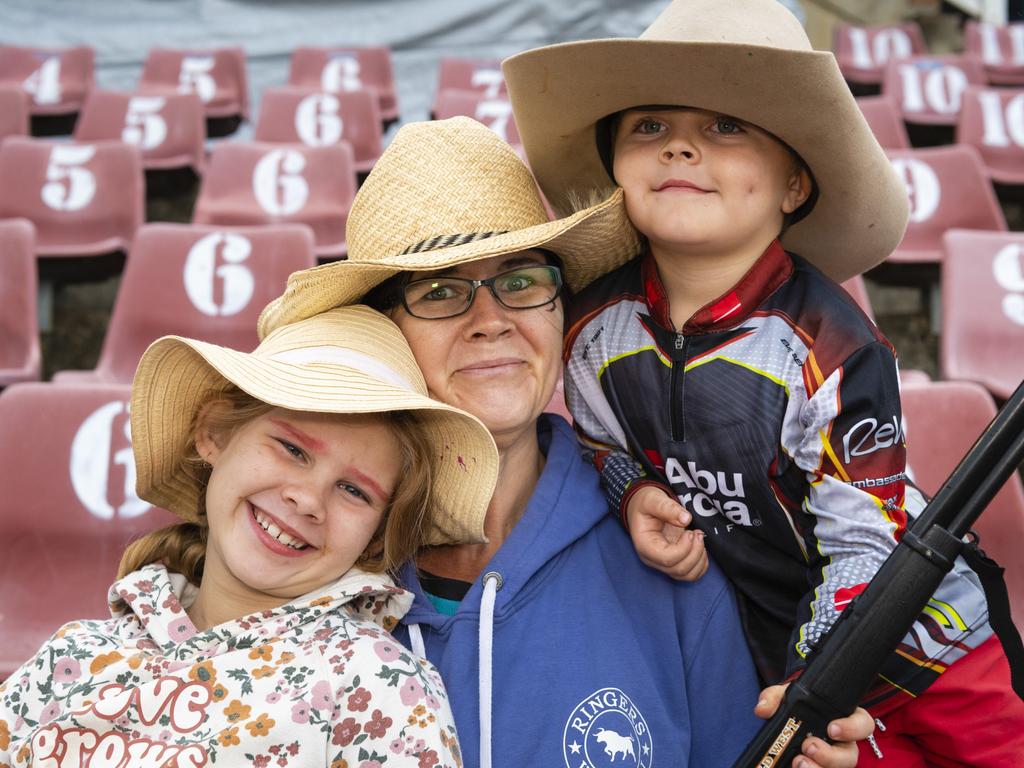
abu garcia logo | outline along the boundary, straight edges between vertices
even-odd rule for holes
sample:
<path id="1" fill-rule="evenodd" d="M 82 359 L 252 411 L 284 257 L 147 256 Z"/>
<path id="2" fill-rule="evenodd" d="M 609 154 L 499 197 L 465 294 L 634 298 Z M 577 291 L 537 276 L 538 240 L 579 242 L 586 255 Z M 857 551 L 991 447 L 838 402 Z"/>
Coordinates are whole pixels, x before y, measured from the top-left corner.
<path id="1" fill-rule="evenodd" d="M 603 688 L 582 700 L 575 708 L 567 720 L 563 735 L 563 753 L 567 768 L 605 768 L 609 766 L 632 766 L 636 768 L 651 768 L 653 756 L 653 746 L 647 723 L 628 695 L 617 688 Z"/>
<path id="2" fill-rule="evenodd" d="M 664 467 L 665 476 L 675 490 L 680 484 L 689 490 L 677 494 L 680 503 L 696 514 L 706 518 L 721 514 L 733 523 L 744 526 L 761 526 L 760 517 L 752 516 L 745 498 L 743 474 L 736 472 L 732 473 L 731 477 L 722 471 L 711 471 L 698 468 L 694 461 L 688 461 L 685 466 L 677 459 L 667 458 Z"/>

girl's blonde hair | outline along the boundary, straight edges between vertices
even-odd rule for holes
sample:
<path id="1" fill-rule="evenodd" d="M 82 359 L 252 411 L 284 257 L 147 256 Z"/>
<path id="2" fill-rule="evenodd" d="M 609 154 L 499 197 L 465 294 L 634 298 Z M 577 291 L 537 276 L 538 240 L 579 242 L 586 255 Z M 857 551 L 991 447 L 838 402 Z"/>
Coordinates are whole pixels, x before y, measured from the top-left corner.
<path id="1" fill-rule="evenodd" d="M 179 466 L 200 488 L 198 523 L 179 523 L 146 534 L 129 545 L 122 557 L 118 572 L 119 579 L 151 563 L 162 562 L 170 571 L 180 573 L 195 585 L 201 582 L 205 559 L 208 529 L 205 505 L 205 491 L 212 469 L 198 454 L 194 437 L 199 427 L 227 441 L 245 424 L 273 410 L 272 406 L 249 395 L 231 384 L 224 389 L 212 391 L 202 398 L 194 416 L 185 441 L 178 451 Z M 370 572 L 393 571 L 412 556 L 423 544 L 433 493 L 432 483 L 438 459 L 420 419 L 413 411 L 380 412 L 379 417 L 393 431 L 401 446 L 402 464 L 396 488 L 386 508 L 379 527 L 355 565 Z M 218 401 L 226 403 L 229 407 L 211 408 L 207 406 Z"/>

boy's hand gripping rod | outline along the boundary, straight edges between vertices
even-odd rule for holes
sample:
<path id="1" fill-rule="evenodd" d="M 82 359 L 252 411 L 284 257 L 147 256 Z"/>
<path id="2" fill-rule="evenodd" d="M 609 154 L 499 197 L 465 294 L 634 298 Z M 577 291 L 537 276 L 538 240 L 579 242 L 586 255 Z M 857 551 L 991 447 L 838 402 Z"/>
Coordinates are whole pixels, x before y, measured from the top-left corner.
<path id="1" fill-rule="evenodd" d="M 826 725 L 833 719 L 851 714 L 875 680 L 879 669 L 911 627 L 962 550 L 964 536 L 1005 481 L 1024 462 L 1024 383 L 1021 384 L 909 529 L 865 589 L 845 609 L 811 655 L 802 674 L 790 684 L 776 714 L 764 725 L 732 768 L 768 768 L 791 765 L 807 735 L 826 737 Z"/>

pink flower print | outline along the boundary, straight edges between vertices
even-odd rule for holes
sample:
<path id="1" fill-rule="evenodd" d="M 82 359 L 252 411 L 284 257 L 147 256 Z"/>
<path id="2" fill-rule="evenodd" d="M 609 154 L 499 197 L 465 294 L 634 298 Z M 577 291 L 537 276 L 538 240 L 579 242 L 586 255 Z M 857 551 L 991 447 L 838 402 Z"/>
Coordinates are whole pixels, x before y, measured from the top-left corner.
<path id="1" fill-rule="evenodd" d="M 360 727 L 355 718 L 349 717 L 342 722 L 336 725 L 333 730 L 332 744 L 340 746 L 346 746 L 360 733 Z"/>
<path id="2" fill-rule="evenodd" d="M 375 709 L 372 714 L 370 721 L 365 723 L 363 729 L 367 734 L 376 739 L 383 738 L 393 723 L 392 718 L 384 716 L 380 709 Z"/>
<path id="3" fill-rule="evenodd" d="M 367 760 L 359 764 L 359 768 L 382 768 L 382 763 L 376 760 Z"/>
<path id="4" fill-rule="evenodd" d="M 427 750 L 419 755 L 418 768 L 431 768 L 439 762 L 438 753 L 434 750 Z"/>
<path id="5" fill-rule="evenodd" d="M 54 700 L 49 703 L 42 711 L 39 718 L 39 724 L 42 725 L 47 723 L 57 718 L 61 713 L 61 708 L 58 701 Z"/>
<path id="6" fill-rule="evenodd" d="M 186 616 L 173 621 L 169 624 L 167 629 L 169 637 L 172 641 L 179 642 L 186 640 L 196 634 L 196 631 L 190 620 Z"/>
<path id="7" fill-rule="evenodd" d="M 53 679 L 55 683 L 64 684 L 69 683 L 77 679 L 81 673 L 81 667 L 79 661 L 73 658 L 67 656 L 63 656 L 56 659 L 54 663 Z"/>
<path id="8" fill-rule="evenodd" d="M 330 711 L 333 707 L 333 693 L 330 685 L 328 682 L 321 680 L 314 685 L 311 692 L 311 708 L 321 711 Z"/>
<path id="9" fill-rule="evenodd" d="M 401 651 L 395 643 L 384 640 L 374 644 L 374 649 L 381 660 L 387 663 L 397 660 L 401 654 Z"/>
<path id="10" fill-rule="evenodd" d="M 134 585 L 136 589 L 138 589 L 140 593 L 147 594 L 153 591 L 154 587 L 154 583 L 149 580 L 141 580 L 137 582 Z"/>
<path id="11" fill-rule="evenodd" d="M 349 711 L 357 711 L 361 712 L 366 710 L 369 702 L 373 696 L 367 689 L 360 687 L 353 692 L 348 698 L 348 707 Z"/>
<path id="12" fill-rule="evenodd" d="M 288 760 L 286 756 L 282 755 L 277 758 L 277 763 L 281 768 L 285 768 L 288 764 Z"/>
<path id="13" fill-rule="evenodd" d="M 270 693 L 266 697 L 266 702 L 273 704 L 277 702 L 281 699 L 281 694 L 275 691 Z"/>
<path id="14" fill-rule="evenodd" d="M 281 745 L 274 745 L 269 748 L 269 752 L 274 755 L 278 755 L 281 751 Z"/>
<path id="15" fill-rule="evenodd" d="M 403 704 L 410 707 L 420 701 L 424 694 L 422 686 L 413 678 L 409 678 L 400 688 L 400 697 Z"/>
<path id="16" fill-rule="evenodd" d="M 431 694 L 426 696 L 426 704 L 430 709 L 437 710 L 441 709 L 441 704 L 439 700 L 435 696 Z"/>
<path id="17" fill-rule="evenodd" d="M 389 745 L 390 750 L 394 753 L 397 754 L 402 752 L 404 748 L 404 741 L 400 738 L 395 738 Z"/>
<path id="18" fill-rule="evenodd" d="M 264 768 L 270 764 L 271 758 L 269 755 L 264 755 L 256 755 L 253 760 L 253 765 L 257 768 Z"/>
<path id="19" fill-rule="evenodd" d="M 299 741 L 294 741 L 286 747 L 287 752 L 292 756 L 296 756 L 299 751 Z"/>
<path id="20" fill-rule="evenodd" d="M 317 641 L 326 641 L 330 638 L 334 631 L 333 627 L 324 627 L 317 630 L 313 635 L 313 639 Z"/>
<path id="21" fill-rule="evenodd" d="M 417 739 L 415 744 L 413 750 L 418 753 L 422 751 L 426 748 L 426 742 L 422 739 Z"/>
<path id="22" fill-rule="evenodd" d="M 161 605 L 163 608 L 177 612 L 181 611 L 180 605 L 176 596 L 172 591 L 162 602 Z"/>
<path id="23" fill-rule="evenodd" d="M 159 736 L 159 740 L 164 743 L 171 743 L 171 739 L 173 738 L 173 733 L 169 730 L 165 729 L 160 732 Z"/>
<path id="24" fill-rule="evenodd" d="M 293 705 L 291 713 L 292 721 L 299 724 L 303 724 L 309 722 L 310 707 L 305 701 L 299 700 Z"/>
<path id="25" fill-rule="evenodd" d="M 140 604 L 139 609 L 140 613 L 144 615 L 150 615 L 155 614 L 156 610 L 151 604 L 145 603 L 141 605 Z"/>

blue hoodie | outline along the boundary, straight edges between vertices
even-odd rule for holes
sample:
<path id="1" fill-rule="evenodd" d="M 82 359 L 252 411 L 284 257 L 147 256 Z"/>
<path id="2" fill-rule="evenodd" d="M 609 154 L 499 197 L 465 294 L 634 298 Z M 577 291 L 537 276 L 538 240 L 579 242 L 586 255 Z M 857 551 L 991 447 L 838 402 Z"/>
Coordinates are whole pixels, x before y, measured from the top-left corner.
<path id="1" fill-rule="evenodd" d="M 415 595 L 414 605 L 394 634 L 438 666 L 449 692 L 466 767 L 564 766 L 576 768 L 675 766 L 697 768 L 729 767 L 761 723 L 753 714 L 759 688 L 730 587 L 714 563 L 696 583 L 679 583 L 641 564 L 622 527 L 609 513 L 596 471 L 581 459 L 573 431 L 562 418 L 545 414 L 539 424 L 539 436 L 548 460 L 524 515 L 466 595 L 454 617 L 437 612 L 424 593 L 411 564 L 402 573 L 404 583 Z"/>

